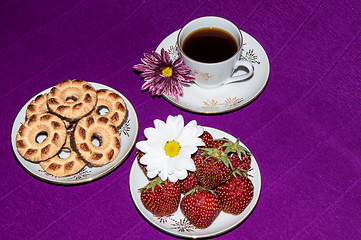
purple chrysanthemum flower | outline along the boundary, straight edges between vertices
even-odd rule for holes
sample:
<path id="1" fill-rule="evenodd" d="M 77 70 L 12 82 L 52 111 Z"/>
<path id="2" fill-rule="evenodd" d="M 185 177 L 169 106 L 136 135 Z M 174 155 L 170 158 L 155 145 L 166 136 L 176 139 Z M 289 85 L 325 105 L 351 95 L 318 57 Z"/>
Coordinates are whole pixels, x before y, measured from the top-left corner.
<path id="1" fill-rule="evenodd" d="M 186 65 L 183 64 L 183 60 L 179 58 L 174 61 L 170 59 L 168 52 L 161 48 L 161 54 L 159 54 L 154 51 L 150 54 L 146 53 L 144 54 L 145 58 L 140 59 L 145 64 L 138 64 L 134 66 L 134 70 L 135 69 L 142 72 L 141 75 L 144 79 L 145 83 L 143 84 L 141 89 L 144 90 L 149 88 L 150 93 L 154 96 L 155 95 L 160 95 L 164 93 L 171 95 L 178 101 L 179 95 L 183 95 L 183 88 L 182 84 L 189 84 L 194 80 L 194 76 L 190 75 L 190 68 Z"/>

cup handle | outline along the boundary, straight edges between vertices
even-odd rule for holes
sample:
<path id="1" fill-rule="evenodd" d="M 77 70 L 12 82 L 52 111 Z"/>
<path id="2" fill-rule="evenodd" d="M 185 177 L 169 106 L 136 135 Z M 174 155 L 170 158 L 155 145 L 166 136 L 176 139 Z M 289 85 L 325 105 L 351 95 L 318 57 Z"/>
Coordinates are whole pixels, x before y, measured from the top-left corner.
<path id="1" fill-rule="evenodd" d="M 252 76 L 254 72 L 254 68 L 252 63 L 246 60 L 245 60 L 241 59 L 243 60 L 238 60 L 234 65 L 234 69 L 235 69 L 231 76 L 224 82 L 222 83 L 225 84 L 240 81 L 247 79 L 251 76 Z M 242 67 L 247 69 L 247 73 L 240 75 L 235 76 L 233 75 L 237 72 L 237 68 L 241 67 Z"/>

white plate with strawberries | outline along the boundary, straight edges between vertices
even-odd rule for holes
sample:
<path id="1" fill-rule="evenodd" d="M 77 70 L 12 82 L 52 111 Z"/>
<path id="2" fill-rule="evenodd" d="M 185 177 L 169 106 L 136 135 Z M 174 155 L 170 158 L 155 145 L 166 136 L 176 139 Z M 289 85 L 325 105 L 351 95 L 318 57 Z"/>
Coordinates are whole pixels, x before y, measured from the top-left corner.
<path id="1" fill-rule="evenodd" d="M 140 189 L 147 185 L 149 181 L 139 165 L 137 159 L 133 162 L 130 174 L 130 190 L 133 201 L 135 205 L 144 218 L 154 226 L 167 233 L 173 235 L 180 237 L 193 238 L 198 238 L 215 236 L 224 233 L 237 227 L 250 215 L 257 204 L 260 195 L 261 187 L 261 177 L 258 165 L 253 155 L 251 155 L 251 169 L 249 172 L 249 178 L 254 186 L 253 198 L 246 208 L 238 215 L 229 214 L 222 211 L 220 213 L 210 226 L 206 228 L 198 228 L 191 223 L 183 214 L 179 206 L 176 212 L 168 216 L 160 217 L 154 215 L 146 209 L 141 200 L 141 194 Z M 207 131 L 212 135 L 214 139 L 227 138 L 235 143 L 237 139 L 231 135 L 218 129 L 207 127 L 203 127 L 205 131 Z M 243 143 L 239 142 L 241 146 L 246 147 Z M 184 196 L 182 193 L 182 199 Z"/>

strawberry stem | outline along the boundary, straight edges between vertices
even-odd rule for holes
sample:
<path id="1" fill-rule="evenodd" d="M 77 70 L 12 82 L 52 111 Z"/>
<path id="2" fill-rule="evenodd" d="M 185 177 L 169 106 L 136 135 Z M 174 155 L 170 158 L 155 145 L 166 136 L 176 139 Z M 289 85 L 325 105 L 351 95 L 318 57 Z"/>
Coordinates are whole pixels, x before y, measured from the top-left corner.
<path id="1" fill-rule="evenodd" d="M 208 191 L 215 195 L 217 193 L 213 190 L 212 190 L 199 186 L 197 187 L 196 187 L 184 194 L 186 195 L 183 196 L 192 195 L 195 193 L 199 192 L 199 190 L 206 191 Z"/>
<path id="2" fill-rule="evenodd" d="M 222 161 L 225 165 L 227 167 L 233 169 L 232 163 L 231 163 L 230 159 L 226 153 L 221 150 L 216 148 L 199 148 L 204 151 L 204 152 L 200 154 L 206 156 L 206 160 L 213 157 L 214 158 L 216 159 L 216 163 L 220 161 Z"/>
<path id="3" fill-rule="evenodd" d="M 232 141 L 226 138 L 220 138 L 222 139 L 217 139 L 214 141 L 225 141 L 225 142 L 221 147 L 220 145 L 219 149 L 225 147 L 226 147 L 225 151 L 223 151 L 227 154 L 232 153 L 237 153 L 240 158 L 242 153 L 243 153 L 246 157 L 248 153 L 251 157 L 251 152 L 246 148 L 241 145 L 240 144 L 240 140 L 238 139 L 237 138 L 236 142 L 232 142 Z"/>
<path id="4" fill-rule="evenodd" d="M 162 183 L 166 183 L 159 177 L 157 177 L 151 181 L 145 186 L 137 190 L 140 191 L 144 191 L 145 189 L 145 191 L 151 188 L 153 193 L 154 191 L 154 190 L 157 185 L 161 188 L 163 188 Z"/>
<path id="5" fill-rule="evenodd" d="M 239 176 L 249 177 L 253 177 L 253 176 L 249 174 L 249 170 L 250 171 L 254 170 L 252 168 L 248 170 L 245 170 L 240 167 L 237 168 L 237 169 L 232 172 L 232 174 L 236 179 Z"/>

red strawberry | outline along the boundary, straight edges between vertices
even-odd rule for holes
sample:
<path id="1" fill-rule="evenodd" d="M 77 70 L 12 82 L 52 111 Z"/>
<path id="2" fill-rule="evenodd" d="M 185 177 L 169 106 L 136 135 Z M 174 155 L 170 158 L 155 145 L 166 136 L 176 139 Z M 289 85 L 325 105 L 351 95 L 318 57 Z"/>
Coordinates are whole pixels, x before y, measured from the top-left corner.
<path id="1" fill-rule="evenodd" d="M 213 221 L 217 218 L 221 210 L 220 202 L 214 192 L 200 187 L 198 187 L 186 193 L 181 201 L 180 206 L 181 211 L 192 224 L 199 228 L 206 228 L 211 225 Z"/>
<path id="2" fill-rule="evenodd" d="M 199 186 L 197 179 L 194 172 L 188 172 L 188 176 L 183 180 L 180 180 L 178 181 L 180 188 L 181 193 L 185 194 L 186 193 L 194 188 Z"/>
<path id="3" fill-rule="evenodd" d="M 216 188 L 216 192 L 218 197 L 221 202 L 222 209 L 224 212 L 236 215 L 240 214 L 247 207 L 251 201 L 253 197 L 254 191 L 254 187 L 251 181 L 248 177 L 243 176 L 242 177 L 238 171 L 238 175 L 235 175 L 229 180 L 225 183 L 221 185 Z"/>
<path id="4" fill-rule="evenodd" d="M 180 189 L 178 182 L 172 182 L 168 180 L 164 181 L 157 177 L 143 188 L 139 190 L 141 190 L 141 200 L 144 205 L 146 209 L 155 215 L 160 217 L 169 215 L 177 211 L 181 196 Z"/>
<path id="5" fill-rule="evenodd" d="M 230 160 L 232 165 L 234 169 L 240 168 L 243 170 L 247 171 L 250 169 L 251 165 L 251 157 L 250 153 L 246 153 L 246 155 L 243 154 L 245 153 L 241 153 L 241 158 L 239 157 L 237 153 L 232 153 L 230 157 Z"/>
<path id="6" fill-rule="evenodd" d="M 238 168 L 240 167 L 244 170 L 249 170 L 251 166 L 251 152 L 240 144 L 238 138 L 235 143 L 226 138 L 221 138 L 223 139 L 218 139 L 214 141 L 214 147 L 221 149 L 229 156 L 233 170 Z"/>
<path id="7" fill-rule="evenodd" d="M 205 147 L 208 148 L 212 147 L 213 145 L 213 138 L 211 134 L 208 131 L 204 131 L 202 135 L 200 137 L 205 144 Z"/>
<path id="8" fill-rule="evenodd" d="M 209 189 L 213 189 L 221 184 L 225 182 L 230 178 L 232 171 L 230 167 L 230 162 L 227 156 L 222 155 L 222 151 L 212 148 L 211 149 L 203 148 L 204 149 L 199 149 L 193 157 L 194 162 L 196 167 L 196 171 L 195 174 L 200 186 Z"/>

